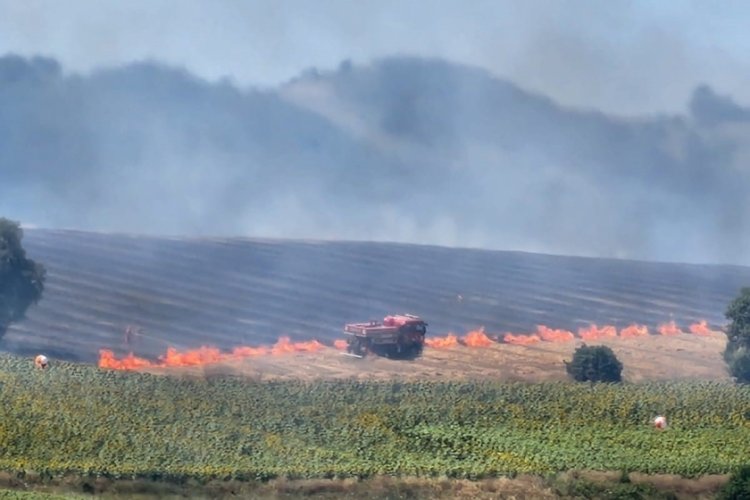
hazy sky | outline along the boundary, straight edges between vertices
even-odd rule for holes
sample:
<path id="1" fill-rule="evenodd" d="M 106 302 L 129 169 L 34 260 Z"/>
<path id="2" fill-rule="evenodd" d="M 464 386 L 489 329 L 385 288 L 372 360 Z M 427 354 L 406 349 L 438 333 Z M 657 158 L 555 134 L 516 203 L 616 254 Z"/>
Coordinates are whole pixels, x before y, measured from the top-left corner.
<path id="1" fill-rule="evenodd" d="M 139 0 L 117 1 L 95 0 L 0 0 L 0 53 L 39 54 L 56 57 L 67 71 L 86 72 L 98 66 L 109 66 L 150 58 L 181 66 L 211 80 L 227 77 L 242 86 L 271 86 L 284 82 L 309 67 L 334 68 L 343 58 L 361 62 L 388 55 L 401 54 L 442 57 L 452 61 L 481 66 L 528 89 L 539 91 L 565 104 L 625 114 L 684 111 L 692 88 L 703 82 L 745 104 L 750 103 L 750 66 L 745 55 L 750 52 L 747 24 L 750 19 L 750 3 L 739 1 L 614 1 L 503 1 L 495 0 L 451 1 L 365 0 L 253 1 Z"/>

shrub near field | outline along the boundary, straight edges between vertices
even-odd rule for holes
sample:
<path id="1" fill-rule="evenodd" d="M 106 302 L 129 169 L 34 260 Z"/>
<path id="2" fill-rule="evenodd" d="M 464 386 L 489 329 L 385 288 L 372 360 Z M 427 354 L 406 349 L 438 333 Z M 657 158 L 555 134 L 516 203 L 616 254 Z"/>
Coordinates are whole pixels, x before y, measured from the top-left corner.
<path id="1" fill-rule="evenodd" d="M 462 477 L 473 478 L 499 474 L 540 473 L 573 469 L 626 470 L 694 475 L 732 471 L 750 456 L 750 387 L 718 383 L 665 383 L 646 385 L 540 384 L 505 384 L 498 382 L 418 382 L 414 383 L 338 381 L 252 383 L 240 380 L 185 380 L 135 373 L 103 371 L 91 366 L 56 363 L 47 371 L 35 370 L 29 360 L 0 355 L 0 470 L 33 470 L 45 476 L 65 473 L 98 474 L 114 477 L 264 479 L 274 477 L 313 478 L 383 474 Z M 655 431 L 649 422 L 656 413 L 668 415 L 670 426 L 665 432 Z"/>

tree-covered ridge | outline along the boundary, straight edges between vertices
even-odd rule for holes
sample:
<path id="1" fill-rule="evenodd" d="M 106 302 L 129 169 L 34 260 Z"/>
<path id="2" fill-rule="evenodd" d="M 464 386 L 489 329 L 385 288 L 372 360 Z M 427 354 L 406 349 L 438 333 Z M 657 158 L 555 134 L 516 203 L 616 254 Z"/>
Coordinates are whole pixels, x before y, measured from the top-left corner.
<path id="1" fill-rule="evenodd" d="M 382 382 L 336 381 L 251 383 L 235 379 L 185 380 L 141 374 L 102 371 L 90 366 L 56 363 L 47 371 L 34 370 L 31 361 L 2 355 L 0 367 L 0 470 L 34 469 L 50 475 L 68 472 L 103 474 L 114 476 L 237 478 L 367 476 L 377 474 L 465 477 L 474 478 L 500 474 L 539 473 L 580 468 L 674 473 L 688 475 L 730 472 L 750 456 L 750 387 L 719 383 L 601 384 L 505 384 L 501 382 Z M 650 424 L 656 413 L 669 417 L 669 430 L 656 432 Z"/>
<path id="2" fill-rule="evenodd" d="M 45 269 L 42 265 L 27 257 L 22 244 L 23 232 L 18 223 L 0 217 L 0 338 L 4 334 L 10 323 L 23 318 L 28 307 L 39 300 L 44 289 Z"/>

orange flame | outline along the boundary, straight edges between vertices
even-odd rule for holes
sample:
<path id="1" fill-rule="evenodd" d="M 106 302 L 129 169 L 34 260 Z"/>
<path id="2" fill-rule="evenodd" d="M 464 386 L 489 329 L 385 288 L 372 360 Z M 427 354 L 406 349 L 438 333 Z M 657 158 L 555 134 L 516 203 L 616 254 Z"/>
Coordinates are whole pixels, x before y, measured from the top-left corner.
<path id="1" fill-rule="evenodd" d="M 232 358 L 245 358 L 252 357 L 261 356 L 269 354 L 270 350 L 268 347 L 259 347 L 242 346 L 238 347 L 235 347 L 232 352 Z"/>
<path id="2" fill-rule="evenodd" d="M 592 324 L 587 328 L 581 328 L 578 333 L 580 338 L 587 341 L 596 340 L 604 338 L 613 338 L 617 337 L 617 332 L 615 327 L 610 325 L 606 325 L 600 328 L 598 328 L 596 324 Z"/>
<path id="3" fill-rule="evenodd" d="M 534 334 L 528 335 L 515 335 L 511 333 L 507 333 L 503 338 L 504 343 L 519 345 L 529 345 L 537 343 L 541 341 L 541 339 L 538 335 Z"/>
<path id="4" fill-rule="evenodd" d="M 326 347 L 323 344 L 315 340 L 300 342 L 292 342 L 289 337 L 282 336 L 270 350 L 271 354 L 275 355 L 299 352 L 316 352 Z"/>
<path id="5" fill-rule="evenodd" d="M 135 369 L 156 366 L 156 365 L 147 359 L 136 357 L 132 353 L 125 357 L 118 360 L 112 350 L 102 349 L 100 351 L 99 367 L 113 369 L 122 370 Z"/>
<path id="6" fill-rule="evenodd" d="M 112 350 L 101 349 L 98 367 L 119 370 L 131 370 L 154 367 L 194 366 L 268 355 L 279 355 L 302 352 L 318 352 L 326 347 L 316 340 L 293 342 L 288 336 L 281 336 L 273 346 L 242 346 L 234 348 L 231 352 L 221 352 L 218 348 L 206 346 L 182 352 L 171 347 L 156 361 L 138 357 L 132 353 L 118 359 Z M 432 348 L 450 348 L 463 344 L 470 347 L 489 347 L 498 340 L 485 334 L 484 327 L 478 329 L 470 331 L 460 339 L 452 333 L 442 337 L 432 337 L 425 339 L 425 345 Z M 541 341 L 554 342 L 568 342 L 576 338 L 569 330 L 550 328 L 544 325 L 537 325 L 537 334 L 519 335 L 508 333 L 501 338 L 504 343 L 518 345 L 531 345 Z M 591 340 L 617 337 L 616 327 L 609 325 L 599 327 L 593 324 L 588 327 L 579 329 L 578 334 L 584 340 Z M 632 324 L 620 330 L 619 337 L 624 338 L 635 338 L 649 335 L 649 329 L 644 325 Z M 705 319 L 690 325 L 689 331 L 696 335 L 712 335 Z M 658 330 L 661 335 L 676 335 L 682 333 L 673 320 L 668 323 L 659 325 Z M 333 346 L 339 350 L 345 350 L 348 344 L 345 340 L 339 339 L 334 341 Z"/>
<path id="7" fill-rule="evenodd" d="M 711 335 L 712 333 L 705 320 L 702 320 L 697 323 L 694 323 L 689 326 L 689 330 L 692 334 L 699 335 Z"/>
<path id="8" fill-rule="evenodd" d="M 348 344 L 346 340 L 338 339 L 334 341 L 334 347 L 339 350 L 346 350 L 348 346 Z"/>
<path id="9" fill-rule="evenodd" d="M 620 338 L 635 338 L 639 337 L 648 336 L 649 332 L 648 327 L 644 325 L 633 324 L 623 329 L 620 332 Z"/>
<path id="10" fill-rule="evenodd" d="M 266 347 L 262 346 L 258 347 L 243 346 L 234 348 L 230 353 L 224 353 L 214 347 L 206 346 L 183 352 L 171 347 L 156 362 L 135 356 L 132 353 L 120 359 L 116 358 L 112 350 L 101 349 L 98 367 L 121 370 L 130 370 L 142 368 L 159 367 L 196 366 L 266 355 L 278 355 L 299 352 L 316 352 L 326 347 L 316 340 L 300 342 L 292 342 L 287 336 L 281 336 L 274 346 Z"/>
<path id="11" fill-rule="evenodd" d="M 181 352 L 174 348 L 168 348 L 166 354 L 160 357 L 161 364 L 165 366 L 194 366 L 220 362 L 225 360 L 231 356 L 221 353 L 219 349 L 212 347 L 203 346 L 199 348 L 191 351 Z"/>
<path id="12" fill-rule="evenodd" d="M 558 329 L 552 329 L 544 325 L 537 325 L 537 332 L 540 338 L 545 341 L 552 342 L 565 342 L 574 340 L 574 336 L 572 332 L 566 330 Z"/>
<path id="13" fill-rule="evenodd" d="M 657 331 L 662 335 L 667 336 L 671 336 L 678 335 L 683 332 L 679 329 L 674 321 L 667 322 L 669 323 L 662 324 L 658 326 Z"/>
<path id="14" fill-rule="evenodd" d="M 434 337 L 425 339 L 425 345 L 432 348 L 447 348 L 454 347 L 458 345 L 458 338 L 453 333 L 449 333 L 447 336 L 441 337 Z"/>
<path id="15" fill-rule="evenodd" d="M 487 347 L 491 346 L 494 342 L 484 333 L 484 327 L 481 327 L 477 330 L 469 331 L 463 338 L 462 340 L 465 345 L 471 347 Z"/>

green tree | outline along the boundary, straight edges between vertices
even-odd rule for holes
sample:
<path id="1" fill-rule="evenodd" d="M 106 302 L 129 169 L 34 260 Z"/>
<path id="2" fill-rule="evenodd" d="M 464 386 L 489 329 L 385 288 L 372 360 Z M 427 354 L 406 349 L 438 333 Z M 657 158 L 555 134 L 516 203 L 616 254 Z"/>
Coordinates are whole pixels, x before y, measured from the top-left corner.
<path id="1" fill-rule="evenodd" d="M 742 346 L 731 351 L 725 351 L 724 358 L 728 366 L 730 374 L 740 383 L 750 383 L 750 349 Z"/>
<path id="2" fill-rule="evenodd" d="M 574 379 L 581 382 L 589 381 L 594 382 L 620 382 L 623 365 L 617 358 L 613 351 L 608 346 L 588 346 L 585 344 L 576 349 L 571 362 L 565 361 L 566 369 L 567 373 Z"/>
<path id="3" fill-rule="evenodd" d="M 740 382 L 750 382 L 750 288 L 742 288 L 738 297 L 733 300 L 728 307 L 725 315 L 731 322 L 726 330 L 727 342 L 724 353 L 724 358 L 728 365 L 730 373 Z"/>
<path id="4" fill-rule="evenodd" d="M 746 287 L 741 289 L 739 296 L 732 301 L 728 307 L 725 315 L 731 322 L 727 330 L 728 343 L 726 351 L 731 352 L 735 351 L 741 347 L 750 348 L 750 288 Z"/>
<path id="5" fill-rule="evenodd" d="M 742 467 L 731 476 L 729 481 L 724 486 L 719 493 L 718 498 L 721 500 L 750 500 L 750 464 Z"/>
<path id="6" fill-rule="evenodd" d="M 23 233 L 18 223 L 0 217 L 0 337 L 2 337 L 10 324 L 23 318 L 29 306 L 39 301 L 42 295 L 46 272 L 43 266 L 26 257 L 26 253 L 21 244 Z"/>

